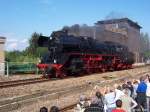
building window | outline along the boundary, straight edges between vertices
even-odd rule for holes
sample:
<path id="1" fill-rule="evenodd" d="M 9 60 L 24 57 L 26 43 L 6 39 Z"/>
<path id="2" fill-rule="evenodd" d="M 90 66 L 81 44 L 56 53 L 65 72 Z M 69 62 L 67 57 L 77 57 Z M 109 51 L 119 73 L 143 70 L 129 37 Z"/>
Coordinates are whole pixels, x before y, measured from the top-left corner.
<path id="1" fill-rule="evenodd" d="M 112 28 L 114 29 L 118 29 L 119 27 L 120 26 L 116 23 L 117 24 L 112 24 Z"/>
<path id="2" fill-rule="evenodd" d="M 116 23 L 115 26 L 118 30 L 119 26 L 118 23 L 117 25 Z"/>
<path id="3" fill-rule="evenodd" d="M 112 24 L 112 28 L 117 29 L 119 28 L 119 26 L 116 22 L 116 24 Z"/>

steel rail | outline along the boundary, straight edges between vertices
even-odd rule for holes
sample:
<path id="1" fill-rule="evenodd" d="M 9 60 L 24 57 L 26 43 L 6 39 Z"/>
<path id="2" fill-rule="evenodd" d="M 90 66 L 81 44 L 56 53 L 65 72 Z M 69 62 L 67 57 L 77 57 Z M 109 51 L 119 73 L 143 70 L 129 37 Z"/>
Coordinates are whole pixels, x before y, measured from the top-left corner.
<path id="1" fill-rule="evenodd" d="M 20 80 L 6 81 L 1 81 L 0 84 L 0 88 L 5 88 L 18 86 L 23 85 L 33 84 L 36 83 L 40 83 L 44 82 L 49 81 L 51 80 L 52 82 L 52 79 L 40 78 L 32 78 L 30 79 L 24 79 Z M 141 66 L 137 66 L 133 68 L 133 69 L 145 67 L 150 65 L 143 65 Z M 65 79 L 68 77 L 64 78 Z"/>
<path id="2" fill-rule="evenodd" d="M 0 82 L 0 88 L 4 88 L 17 86 L 22 85 L 26 85 L 34 83 L 38 83 L 42 82 L 51 81 L 49 79 L 39 78 L 32 78 L 30 79 L 17 80 L 11 81 Z"/>

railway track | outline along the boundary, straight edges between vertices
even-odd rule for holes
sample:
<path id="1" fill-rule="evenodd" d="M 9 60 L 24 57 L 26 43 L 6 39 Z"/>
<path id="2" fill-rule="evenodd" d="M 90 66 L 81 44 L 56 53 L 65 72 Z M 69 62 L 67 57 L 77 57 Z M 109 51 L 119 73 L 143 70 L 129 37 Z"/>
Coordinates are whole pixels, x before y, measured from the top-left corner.
<path id="1" fill-rule="evenodd" d="M 41 78 L 34 78 L 30 79 L 18 80 L 10 81 L 0 82 L 0 88 L 4 88 L 17 86 L 22 85 L 26 85 L 30 84 L 43 82 L 50 81 L 49 79 Z"/>
<path id="2" fill-rule="evenodd" d="M 36 83 L 40 83 L 48 81 L 52 80 L 51 79 L 41 78 L 33 78 L 29 79 L 18 80 L 8 81 L 4 81 L 0 82 L 0 88 L 5 88 L 18 86 L 23 85 L 33 84 Z M 149 65 L 143 65 L 141 66 L 135 66 L 134 69 L 137 68 L 145 67 Z M 71 77 L 67 77 L 64 79 L 69 78 Z"/>
<path id="3" fill-rule="evenodd" d="M 77 104 L 78 103 L 73 103 L 75 104 L 72 104 L 68 106 L 64 107 L 60 109 L 60 112 L 66 112 L 66 111 L 74 109 L 74 108 Z"/>

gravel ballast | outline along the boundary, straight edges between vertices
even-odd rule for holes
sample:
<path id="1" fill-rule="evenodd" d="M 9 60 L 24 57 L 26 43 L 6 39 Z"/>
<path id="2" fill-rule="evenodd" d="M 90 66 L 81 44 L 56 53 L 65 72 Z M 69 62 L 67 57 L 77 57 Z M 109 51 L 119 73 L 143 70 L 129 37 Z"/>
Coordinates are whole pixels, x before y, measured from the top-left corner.
<path id="1" fill-rule="evenodd" d="M 38 92 L 47 91 L 63 88 L 78 86 L 86 84 L 90 82 L 93 83 L 99 81 L 111 80 L 124 76 L 130 76 L 130 78 L 136 78 L 138 73 L 149 72 L 150 68 L 150 66 L 148 66 L 144 68 L 139 68 L 127 70 L 122 71 L 110 72 L 98 74 L 91 75 L 82 77 L 72 78 L 65 79 L 53 81 L 46 82 L 37 84 L 33 84 L 22 86 L 13 87 L 9 88 L 5 88 L 1 89 L 0 94 L 0 98 L 3 99 L 16 97 L 24 95 L 31 94 Z M 48 101 L 44 100 L 44 103 L 43 101 L 39 101 L 35 104 L 32 104 L 27 107 L 29 108 L 23 107 L 17 111 L 13 111 L 16 112 L 29 112 L 31 108 L 32 111 L 30 112 L 37 112 L 38 110 L 41 106 L 45 106 L 49 107 L 52 105 L 57 105 L 62 106 L 66 104 L 71 101 L 71 103 L 73 98 L 75 102 L 77 99 L 77 98 L 81 93 L 77 94 L 76 94 L 64 97 L 64 99 L 59 99 L 59 102 L 58 100 Z M 69 100 L 66 100 L 67 99 Z"/>

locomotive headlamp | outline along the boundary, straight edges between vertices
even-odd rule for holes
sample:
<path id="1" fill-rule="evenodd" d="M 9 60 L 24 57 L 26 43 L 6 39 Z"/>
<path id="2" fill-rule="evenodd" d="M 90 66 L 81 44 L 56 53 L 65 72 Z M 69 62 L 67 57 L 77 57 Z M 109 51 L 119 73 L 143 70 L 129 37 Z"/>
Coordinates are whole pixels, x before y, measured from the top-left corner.
<path id="1" fill-rule="evenodd" d="M 54 63 L 58 62 L 56 61 L 58 60 L 54 59 Z"/>
<path id="2" fill-rule="evenodd" d="M 38 62 L 41 63 L 41 59 L 38 59 Z"/>
<path id="3" fill-rule="evenodd" d="M 49 39 L 52 40 L 52 39 L 51 35 Z"/>

